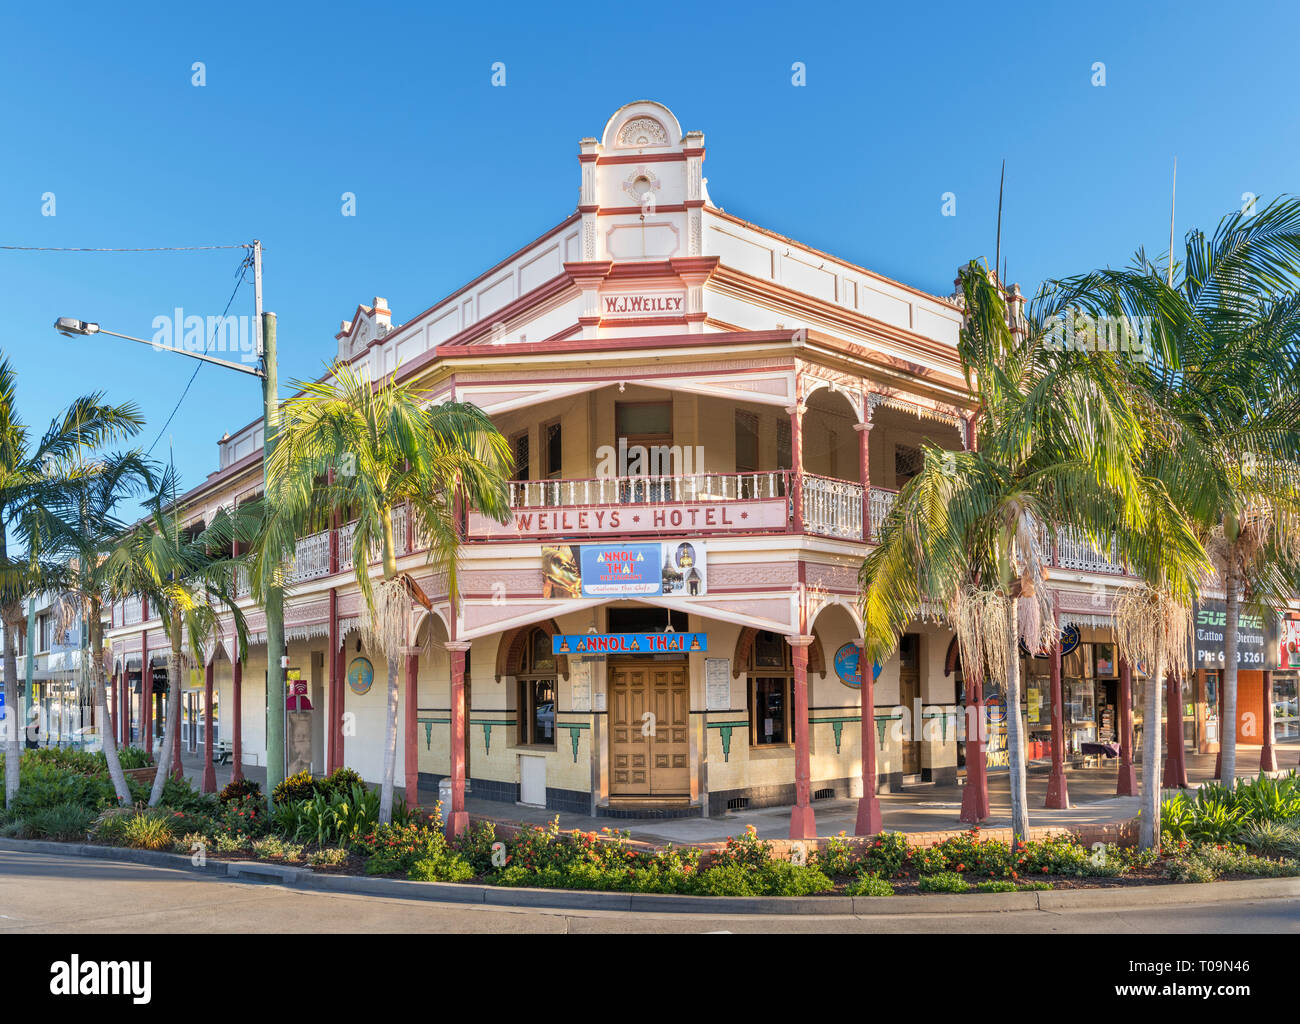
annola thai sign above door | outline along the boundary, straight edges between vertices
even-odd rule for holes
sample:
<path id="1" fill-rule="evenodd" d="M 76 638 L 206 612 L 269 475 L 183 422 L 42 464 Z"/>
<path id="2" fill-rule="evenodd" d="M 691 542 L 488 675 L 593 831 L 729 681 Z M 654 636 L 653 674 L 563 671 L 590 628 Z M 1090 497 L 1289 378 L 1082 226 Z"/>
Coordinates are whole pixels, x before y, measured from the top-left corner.
<path id="1" fill-rule="evenodd" d="M 1223 669 L 1226 663 L 1226 603 L 1221 600 L 1207 599 L 1197 603 L 1194 609 L 1193 651 L 1192 666 L 1198 669 Z M 1247 669 L 1269 669 L 1277 667 L 1278 642 L 1276 617 L 1270 616 L 1265 620 L 1241 607 L 1237 635 L 1237 667 Z"/>

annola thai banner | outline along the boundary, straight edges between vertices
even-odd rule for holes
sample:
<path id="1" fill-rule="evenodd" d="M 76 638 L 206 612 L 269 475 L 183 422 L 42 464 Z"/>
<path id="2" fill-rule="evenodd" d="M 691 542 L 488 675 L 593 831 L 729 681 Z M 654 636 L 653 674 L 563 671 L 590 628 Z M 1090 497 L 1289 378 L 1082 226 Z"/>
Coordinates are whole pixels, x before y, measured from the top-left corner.
<path id="1" fill-rule="evenodd" d="M 1192 666 L 1197 669 L 1219 670 L 1226 666 L 1226 602 L 1207 598 L 1194 606 Z M 1270 615 L 1266 620 L 1242 607 L 1239 615 L 1237 655 L 1237 667 L 1245 669 L 1269 669 L 1277 667 L 1278 642 L 1276 617 Z"/>

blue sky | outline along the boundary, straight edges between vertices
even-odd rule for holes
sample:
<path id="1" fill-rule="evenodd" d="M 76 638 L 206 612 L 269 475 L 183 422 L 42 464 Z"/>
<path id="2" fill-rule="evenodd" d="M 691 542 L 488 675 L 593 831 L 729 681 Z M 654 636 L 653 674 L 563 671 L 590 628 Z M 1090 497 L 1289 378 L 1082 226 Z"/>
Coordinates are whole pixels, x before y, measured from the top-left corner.
<path id="1" fill-rule="evenodd" d="M 162 247 L 264 240 L 266 307 L 278 313 L 282 382 L 317 374 L 334 351 L 338 322 L 379 294 L 402 323 L 566 216 L 577 204 L 577 140 L 596 134 L 620 104 L 644 97 L 666 102 L 687 129 L 705 132 L 710 197 L 728 211 L 922 289 L 948 294 L 959 263 L 993 256 L 999 164 L 1008 160 L 1003 245 L 1011 276 L 1030 294 L 1042 279 L 1125 262 L 1137 247 L 1166 251 L 1171 161 L 1178 161 L 1178 237 L 1193 224 L 1210 228 L 1247 193 L 1300 192 L 1300 106 L 1294 99 L 1293 59 L 1300 18 L 1294 5 L 1134 4 L 879 5 L 798 3 L 612 5 L 571 3 L 555 8 L 504 2 L 442 11 L 429 5 L 148 5 L 9 5 L 0 16 L 0 115 L 7 149 L 0 173 L 0 245 Z M 118 341 L 64 340 L 49 327 L 56 315 L 73 315 L 148 338 L 154 317 L 172 312 L 219 315 L 234 285 L 239 251 L 111 255 L 0 251 L 0 295 L 8 312 L 0 344 L 19 370 L 21 412 L 40 426 L 75 395 L 98 389 L 142 405 L 151 445 L 196 363 Z M 206 366 L 153 453 L 165 457 L 170 443 L 186 488 L 216 468 L 216 439 L 261 415 L 256 380 Z M 231 312 L 251 313 L 252 288 L 243 287 Z M 340 215 L 342 192 L 356 193 L 356 217 Z M 491 65 L 506 63 L 506 87 L 491 87 Z M 943 193 L 956 193 L 957 216 L 941 216 Z M 806 87 L 791 86 L 793 62 L 806 64 Z M 191 85 L 193 62 L 205 62 L 206 85 Z M 42 216 L 43 194 L 55 193 L 55 216 Z M 1105 62 L 1105 86 L 1092 85 L 1096 61 Z"/>

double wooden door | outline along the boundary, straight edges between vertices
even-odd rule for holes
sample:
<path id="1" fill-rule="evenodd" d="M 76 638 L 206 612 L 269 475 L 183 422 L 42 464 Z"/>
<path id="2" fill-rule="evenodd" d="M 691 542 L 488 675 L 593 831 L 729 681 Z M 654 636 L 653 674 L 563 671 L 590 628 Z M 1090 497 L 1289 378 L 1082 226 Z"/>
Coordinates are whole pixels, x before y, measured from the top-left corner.
<path id="1" fill-rule="evenodd" d="M 609 663 L 610 741 L 611 768 L 610 796 L 687 796 L 690 790 L 689 742 L 689 696 L 686 664 L 636 659 Z"/>

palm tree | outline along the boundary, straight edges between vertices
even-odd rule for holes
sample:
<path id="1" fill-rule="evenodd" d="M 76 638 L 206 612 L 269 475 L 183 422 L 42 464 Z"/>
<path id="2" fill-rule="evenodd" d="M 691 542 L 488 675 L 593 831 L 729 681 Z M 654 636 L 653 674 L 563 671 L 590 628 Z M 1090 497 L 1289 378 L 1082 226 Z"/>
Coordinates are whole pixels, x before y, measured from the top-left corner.
<path id="1" fill-rule="evenodd" d="M 945 617 L 956 633 L 963 665 L 979 677 L 1006 686 L 1013 833 L 1018 841 L 1028 835 L 1019 669 L 1021 642 L 1033 653 L 1052 649 L 1059 636 L 1046 571 L 1047 551 L 1063 527 L 1101 548 L 1117 532 L 1125 558 L 1139 566 L 1185 578 L 1188 564 L 1199 564 L 1196 540 L 1157 482 L 1137 471 L 1144 431 L 1127 398 L 1123 371 L 1111 357 L 1091 358 L 1047 344 L 1058 308 L 1055 296 L 1046 292 L 1027 315 L 1008 311 L 1001 288 L 985 269 L 972 262 L 961 274 L 966 313 L 958 348 L 972 400 L 977 406 L 978 448 L 957 453 L 926 447 L 921 472 L 902 489 L 883 526 L 878 545 L 860 569 L 867 660 L 888 658 L 908 622 L 924 613 Z"/>
<path id="2" fill-rule="evenodd" d="M 1152 356 L 1133 376 L 1154 426 L 1147 471 L 1160 478 L 1175 502 L 1194 523 L 1212 560 L 1225 596 L 1225 659 L 1221 703 L 1221 776 L 1230 786 L 1236 778 L 1237 631 L 1243 604 L 1260 615 L 1274 614 L 1288 603 L 1300 570 L 1300 359 L 1300 197 L 1281 197 L 1257 212 L 1240 210 L 1223 218 L 1211 239 L 1198 229 L 1187 233 L 1183 264 L 1160 269 L 1140 251 L 1127 269 L 1099 271 L 1061 283 L 1071 300 L 1096 313 L 1144 321 L 1154 342 Z"/>
<path id="3" fill-rule="evenodd" d="M 172 766 L 173 740 L 179 727 L 181 682 L 190 665 L 204 662 L 205 649 L 219 634 L 221 608 L 230 613 L 236 626 L 239 658 L 247 645 L 246 620 L 233 598 L 236 561 L 219 552 L 227 528 L 194 532 L 182 528 L 175 496 L 175 473 L 170 468 L 159 476 L 159 487 L 145 502 L 147 515 L 111 547 L 102 569 L 107 592 L 116 599 L 141 594 L 158 613 L 169 639 L 168 676 L 170 689 L 161 749 L 156 760 L 157 770 L 148 806 L 157 806 Z"/>
<path id="4" fill-rule="evenodd" d="M 93 450 L 137 431 L 144 422 L 135 404 L 106 405 L 101 392 L 81 396 L 52 421 L 46 432 L 34 441 L 17 408 L 17 377 L 7 357 L 0 356 L 0 618 L 5 632 L 4 679 L 12 706 L 7 720 L 17 726 L 17 632 L 25 627 L 24 601 L 50 575 L 41 569 L 43 536 L 35 522 L 41 510 L 56 499 L 70 474 L 75 475 L 72 457 L 79 450 Z M 20 728 L 6 730 L 5 804 L 12 800 L 19 786 Z M 10 552 L 11 534 L 26 541 L 26 551 L 21 555 Z"/>
<path id="5" fill-rule="evenodd" d="M 283 405 L 276 445 L 268 463 L 268 489 L 260 534 L 253 542 L 251 580 L 257 600 L 293 552 L 296 539 L 319 507 L 347 509 L 356 518 L 352 536 L 352 569 L 368 608 L 367 644 L 385 655 L 388 671 L 387 713 L 380 818 L 391 821 L 396 759 L 399 666 L 413 638 L 408 635 L 412 601 L 431 606 L 411 574 L 398 571 L 393 515 L 405 505 L 409 516 L 408 527 L 424 537 L 428 562 L 445 577 L 451 599 L 456 602 L 461 509 L 465 503 L 503 522 L 509 517 L 508 490 L 509 445 L 484 413 L 473 405 L 450 402 L 430 406 L 428 393 L 396 382 L 396 374 L 375 384 L 348 363 L 330 365 L 324 381 L 295 383 L 299 393 Z M 375 586 L 368 566 L 374 551 L 379 555 L 383 580 Z"/>
<path id="6" fill-rule="evenodd" d="M 149 467 L 136 451 L 93 461 L 88 473 L 83 465 L 64 486 L 57 502 L 45 506 L 46 519 L 41 525 L 53 548 L 66 558 L 61 586 L 63 593 L 60 603 L 66 617 L 88 623 L 87 667 L 108 769 L 120 804 L 130 803 L 131 798 L 109 721 L 104 667 L 102 615 L 104 595 L 109 591 L 108 556 L 129 527 L 117 517 L 121 503 L 153 484 Z"/>

